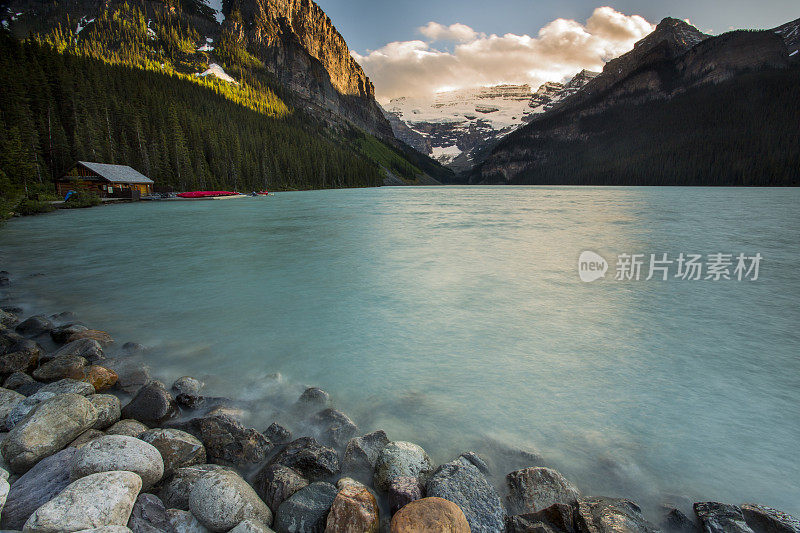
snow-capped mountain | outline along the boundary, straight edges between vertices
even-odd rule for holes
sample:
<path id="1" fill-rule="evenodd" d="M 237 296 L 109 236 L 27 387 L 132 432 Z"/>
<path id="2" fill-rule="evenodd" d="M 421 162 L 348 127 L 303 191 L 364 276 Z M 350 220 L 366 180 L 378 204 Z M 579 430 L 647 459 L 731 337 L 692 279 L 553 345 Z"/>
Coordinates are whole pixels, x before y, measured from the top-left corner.
<path id="1" fill-rule="evenodd" d="M 393 128 L 395 136 L 422 152 L 427 154 L 455 171 L 471 170 L 477 153 L 541 113 L 547 111 L 552 105 L 575 92 L 597 74 L 587 71 L 582 71 L 566 84 L 555 82 L 546 82 L 533 94 L 529 85 L 503 85 L 465 89 L 436 93 L 433 98 L 412 98 L 404 97 L 393 99 L 385 107 L 385 112 Z"/>
<path id="2" fill-rule="evenodd" d="M 558 103 L 568 97 L 573 95 L 591 80 L 599 75 L 599 73 L 584 69 L 565 84 L 554 82 L 547 82 L 541 86 L 532 97 L 529 104 L 532 109 L 529 115 L 543 113 L 551 109 Z"/>

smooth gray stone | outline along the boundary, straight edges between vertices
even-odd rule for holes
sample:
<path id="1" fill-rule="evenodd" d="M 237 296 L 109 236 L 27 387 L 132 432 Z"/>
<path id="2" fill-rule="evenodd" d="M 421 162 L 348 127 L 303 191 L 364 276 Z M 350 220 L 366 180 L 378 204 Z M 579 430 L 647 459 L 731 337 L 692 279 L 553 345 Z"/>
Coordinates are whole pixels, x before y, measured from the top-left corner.
<path id="1" fill-rule="evenodd" d="M 15 481 L 11 488 L 5 505 L 0 516 L 0 527 L 7 529 L 21 529 L 32 513 L 42 505 L 54 497 L 70 484 L 70 467 L 77 451 L 75 448 L 66 448 L 41 461 Z"/>

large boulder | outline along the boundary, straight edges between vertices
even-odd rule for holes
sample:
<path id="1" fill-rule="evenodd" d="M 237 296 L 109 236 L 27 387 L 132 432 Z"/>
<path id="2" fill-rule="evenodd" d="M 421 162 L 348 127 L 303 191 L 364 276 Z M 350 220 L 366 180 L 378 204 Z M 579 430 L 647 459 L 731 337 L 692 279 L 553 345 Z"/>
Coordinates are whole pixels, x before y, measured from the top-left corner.
<path id="1" fill-rule="evenodd" d="M 276 518 L 274 529 L 279 533 L 321 533 L 325 530 L 328 513 L 338 493 L 337 487 L 327 482 L 315 482 L 298 491 L 280 505 Z"/>
<path id="2" fill-rule="evenodd" d="M 167 508 L 178 509 L 186 511 L 189 510 L 189 496 L 196 482 L 207 473 L 215 471 L 230 470 L 230 468 L 224 466 L 212 464 L 205 464 L 189 466 L 177 469 L 171 478 L 165 483 L 160 492 L 159 495 Z"/>
<path id="3" fill-rule="evenodd" d="M 97 392 L 108 390 L 116 384 L 118 377 L 114 371 L 98 365 L 89 365 L 76 370 L 68 376 L 73 379 L 91 384 Z"/>
<path id="4" fill-rule="evenodd" d="M 136 473 L 124 471 L 113 471 L 94 474 L 75 481 L 54 498 L 40 507 L 33 513 L 24 526 L 24 531 L 32 533 L 54 533 L 68 531 L 77 531 L 106 526 L 126 526 L 141 486 L 141 479 Z"/>
<path id="5" fill-rule="evenodd" d="M 339 449 L 343 448 L 351 438 L 355 436 L 358 429 L 355 423 L 345 414 L 335 409 L 327 408 L 318 412 L 311 417 L 310 422 L 316 427 L 321 442 L 332 447 Z"/>
<path id="6" fill-rule="evenodd" d="M 154 446 L 134 437 L 119 435 L 105 435 L 89 442 L 81 448 L 76 456 L 71 469 L 71 478 L 76 479 L 100 472 L 123 470 L 134 472 L 141 476 L 143 488 L 147 489 L 159 482 L 163 478 L 164 464 L 160 453 Z"/>
<path id="7" fill-rule="evenodd" d="M 42 381 L 54 381 L 66 378 L 72 378 L 72 376 L 80 372 L 82 368 L 88 365 L 88 361 L 82 357 L 74 355 L 64 355 L 51 360 L 41 365 L 40 367 L 33 371 L 32 376 L 36 379 Z"/>
<path id="8" fill-rule="evenodd" d="M 563 475 L 552 469 L 544 467 L 532 467 L 509 473 L 506 478 L 509 493 L 506 498 L 506 506 L 510 515 L 533 513 L 557 503 L 572 505 L 579 499 L 581 493 Z"/>
<path id="9" fill-rule="evenodd" d="M 169 424 L 193 435 L 201 441 L 204 446 L 208 460 L 216 463 L 240 467 L 262 462 L 272 448 L 271 443 L 259 432 L 252 428 L 247 428 L 231 417 L 223 414 L 211 414 L 184 422 Z"/>
<path id="10" fill-rule="evenodd" d="M 104 360 L 105 356 L 102 348 L 98 342 L 92 339 L 80 339 L 68 343 L 61 347 L 53 353 L 41 356 L 43 361 L 48 361 L 62 356 L 71 355 L 83 357 L 89 362 L 93 364 Z"/>
<path id="11" fill-rule="evenodd" d="M 97 413 L 91 402 L 81 395 L 75 394 L 64 394 L 49 399 L 42 403 L 11 430 L 1 446 L 3 456 L 15 472 L 24 473 L 39 461 L 63 448 L 86 430 L 92 427 L 97 419 Z"/>
<path id="12" fill-rule="evenodd" d="M 398 511 L 391 520 L 390 529 L 391 533 L 420 533 L 424 532 L 461 533 L 470 533 L 470 526 L 462 510 L 454 503 L 438 497 L 427 497 L 410 503 Z"/>
<path id="13" fill-rule="evenodd" d="M 632 501 L 625 499 L 599 497 L 578 500 L 575 515 L 575 524 L 578 530 L 587 533 L 657 533 L 658 529 L 642 517 L 641 509 Z"/>
<path id="14" fill-rule="evenodd" d="M 171 528 L 166 516 L 166 509 L 162 501 L 155 495 L 146 493 L 142 493 L 138 497 L 135 503 L 127 525 L 130 530 L 134 533 L 149 533 L 168 532 Z"/>
<path id="15" fill-rule="evenodd" d="M 0 357 L 0 375 L 5 375 L 17 372 L 27 373 L 32 371 L 36 366 L 43 352 L 41 346 L 34 341 L 27 339 L 19 339 L 14 341 L 10 345 Z"/>
<path id="16" fill-rule="evenodd" d="M 10 491 L 1 515 L 0 528 L 20 530 L 34 511 L 57 495 L 71 483 L 69 472 L 74 456 L 77 452 L 74 448 L 66 448 L 42 460 L 15 481 Z"/>
<path id="17" fill-rule="evenodd" d="M 431 476 L 426 486 L 426 495 L 432 497 L 439 497 L 457 504 L 463 511 L 473 533 L 503 531 L 506 517 L 506 512 L 496 490 L 487 480 L 477 467 L 465 459 L 460 458 L 454 461 L 440 466 Z"/>
<path id="18" fill-rule="evenodd" d="M 413 477 L 400 476 L 392 479 L 388 492 L 388 500 L 391 514 L 393 514 L 403 507 L 413 501 L 423 498 L 422 489 L 418 479 Z"/>
<path id="19" fill-rule="evenodd" d="M 208 529 L 221 532 L 230 530 L 245 519 L 252 518 L 267 525 L 272 524 L 272 514 L 270 510 L 248 483 L 235 472 L 231 470 L 217 470 L 205 474 L 195 483 L 189 496 L 189 508 L 193 515 Z"/>
<path id="20" fill-rule="evenodd" d="M 297 471 L 308 480 L 312 481 L 331 476 L 339 472 L 339 459 L 336 451 L 319 443 L 313 437 L 303 437 L 293 441 L 271 459 L 270 464 L 280 464 L 291 468 Z"/>
<path id="21" fill-rule="evenodd" d="M 55 343 L 60 344 L 66 343 L 69 337 L 74 334 L 89 329 L 85 326 L 77 323 L 68 323 L 54 328 L 49 332 L 50 336 Z"/>
<path id="22" fill-rule="evenodd" d="M 206 452 L 202 442 L 192 435 L 181 430 L 165 428 L 156 428 L 141 433 L 138 438 L 154 446 L 160 453 L 163 459 L 164 467 L 164 477 L 170 477 L 177 468 L 206 463 Z"/>
<path id="23" fill-rule="evenodd" d="M 800 520 L 783 512 L 769 507 L 753 504 L 743 504 L 741 507 L 742 513 L 747 523 L 752 529 L 758 533 L 800 533 Z"/>
<path id="24" fill-rule="evenodd" d="M 386 445 L 390 442 L 386 434 L 382 429 L 359 437 L 351 439 L 347 444 L 342 463 L 342 471 L 350 476 L 365 482 L 371 482 L 373 473 L 380 453 Z"/>
<path id="25" fill-rule="evenodd" d="M 55 395 L 70 393 L 74 393 L 89 397 L 97 392 L 96 391 L 93 385 L 89 383 L 69 378 L 65 378 L 58 381 L 43 385 L 36 393 L 51 393 Z"/>
<path id="26" fill-rule="evenodd" d="M 20 334 L 29 337 L 35 337 L 44 333 L 46 333 L 53 329 L 54 325 L 49 319 L 41 315 L 35 315 L 21 322 L 15 327 L 15 331 Z"/>
<path id="27" fill-rule="evenodd" d="M 379 508 L 375 497 L 367 488 L 362 486 L 350 485 L 340 490 L 333 502 L 326 521 L 325 533 L 378 533 L 380 526 Z"/>
<path id="28" fill-rule="evenodd" d="M 119 421 L 121 417 L 121 403 L 118 397 L 110 394 L 94 394 L 88 398 L 95 408 L 98 414 L 98 418 L 93 428 L 100 430 L 104 430 L 108 428 Z"/>
<path id="29" fill-rule="evenodd" d="M 255 477 L 253 485 L 259 495 L 275 514 L 276 514 L 280 504 L 302 488 L 306 487 L 310 483 L 300 473 L 289 467 L 279 464 L 270 464 L 262 468 Z"/>
<path id="30" fill-rule="evenodd" d="M 166 514 L 172 533 L 209 533 L 209 530 L 202 525 L 192 513 L 184 510 L 174 509 L 167 509 Z"/>
<path id="31" fill-rule="evenodd" d="M 384 446 L 380 453 L 376 462 L 374 474 L 374 485 L 378 490 L 387 491 L 393 479 L 397 477 L 414 477 L 424 484 L 433 470 L 433 463 L 424 449 L 413 443 L 401 441 L 393 441 Z"/>
<path id="32" fill-rule="evenodd" d="M 12 390 L 0 388 L 0 420 L 4 421 L 5 419 L 19 403 L 26 399 L 24 395 L 18 393 Z"/>
<path id="33" fill-rule="evenodd" d="M 122 417 L 135 419 L 151 427 L 159 427 L 163 422 L 179 416 L 179 408 L 170 394 L 162 383 L 158 381 L 151 381 L 139 389 L 136 394 L 128 404 L 122 408 Z"/>
<path id="34" fill-rule="evenodd" d="M 699 502 L 694 504 L 694 510 L 703 528 L 706 533 L 753 533 L 753 531 L 747 523 L 740 507 L 733 505 L 716 502 Z"/>

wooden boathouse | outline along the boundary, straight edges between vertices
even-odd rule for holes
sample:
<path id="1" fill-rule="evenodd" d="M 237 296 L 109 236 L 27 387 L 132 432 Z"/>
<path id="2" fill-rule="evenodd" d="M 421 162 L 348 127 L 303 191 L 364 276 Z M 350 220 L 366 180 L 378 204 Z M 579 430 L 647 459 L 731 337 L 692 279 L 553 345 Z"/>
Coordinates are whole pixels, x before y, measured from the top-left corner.
<path id="1" fill-rule="evenodd" d="M 56 182 L 58 196 L 64 197 L 71 190 L 92 192 L 103 198 L 128 198 L 136 201 L 142 196 L 152 194 L 154 181 L 129 166 L 79 161 Z"/>

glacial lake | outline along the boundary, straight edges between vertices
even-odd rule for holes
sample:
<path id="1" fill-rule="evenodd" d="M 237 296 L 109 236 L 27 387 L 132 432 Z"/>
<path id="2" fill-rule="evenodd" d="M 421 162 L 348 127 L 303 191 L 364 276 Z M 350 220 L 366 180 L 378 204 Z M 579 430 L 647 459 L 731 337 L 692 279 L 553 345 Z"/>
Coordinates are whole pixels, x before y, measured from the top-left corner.
<path id="1" fill-rule="evenodd" d="M 488 453 L 507 445 L 535 450 L 589 495 L 628 496 L 646 506 L 663 501 L 714 500 L 732 503 L 757 502 L 800 515 L 800 189 L 499 187 L 441 187 L 284 192 L 268 198 L 186 202 L 153 202 L 68 211 L 13 220 L 0 229 L 0 265 L 14 274 L 11 298 L 28 312 L 73 310 L 81 322 L 110 332 L 119 342 L 136 341 L 154 348 L 145 356 L 157 376 L 167 382 L 186 373 L 206 380 L 208 393 L 246 400 L 253 406 L 247 422 L 262 430 L 307 386 L 320 386 L 366 431 L 384 428 L 391 439 L 418 442 L 442 463 L 471 448 Z M 734 254 L 730 280 L 676 279 L 677 265 L 648 281 L 649 253 L 675 260 L 681 254 Z M 585 284 L 578 277 L 578 257 L 585 249 L 598 253 L 610 263 L 604 279 Z M 619 254 L 644 254 L 641 280 L 614 280 Z M 738 253 L 762 256 L 757 280 L 735 280 L 734 269 Z"/>

